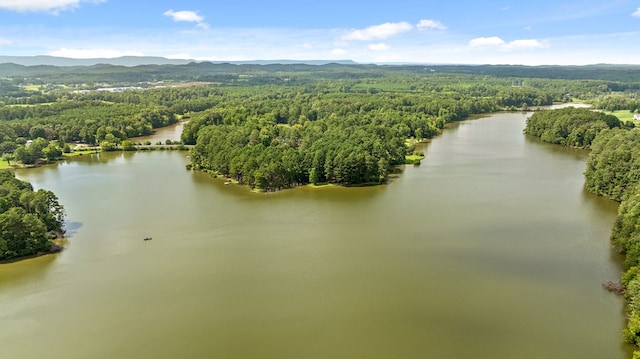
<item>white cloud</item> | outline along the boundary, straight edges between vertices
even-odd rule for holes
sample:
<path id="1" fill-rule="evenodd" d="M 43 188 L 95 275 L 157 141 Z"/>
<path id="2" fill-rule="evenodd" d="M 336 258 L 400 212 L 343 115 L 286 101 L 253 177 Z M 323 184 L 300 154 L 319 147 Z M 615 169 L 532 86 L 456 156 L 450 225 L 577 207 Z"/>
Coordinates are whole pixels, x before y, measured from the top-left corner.
<path id="1" fill-rule="evenodd" d="M 78 7 L 81 2 L 98 3 L 103 2 L 107 0 L 0 0 L 0 9 L 21 12 L 48 12 L 57 13 L 61 11 L 71 10 Z"/>
<path id="2" fill-rule="evenodd" d="M 389 45 L 388 45 L 384 43 L 379 43 L 377 44 L 372 44 L 368 46 L 369 49 L 373 51 L 385 51 L 389 49 L 390 48 Z"/>
<path id="3" fill-rule="evenodd" d="M 332 56 L 333 55 L 344 55 L 348 53 L 349 52 L 345 50 L 340 48 L 336 48 L 331 51 Z"/>
<path id="4" fill-rule="evenodd" d="M 482 37 L 473 39 L 468 42 L 471 47 L 498 47 L 504 50 L 523 50 L 541 48 L 545 48 L 549 46 L 548 42 L 535 39 L 524 39 L 514 40 L 508 43 L 499 37 L 493 36 L 495 37 Z"/>
<path id="5" fill-rule="evenodd" d="M 13 44 L 11 43 L 13 42 L 9 40 L 2 37 L 0 37 L 0 46 L 7 45 Z"/>
<path id="6" fill-rule="evenodd" d="M 59 57 L 75 58 L 79 59 L 102 58 L 115 58 L 125 56 L 144 56 L 144 53 L 139 51 L 124 51 L 109 49 L 76 49 L 63 48 L 54 51 L 50 51 L 47 55 Z"/>
<path id="7" fill-rule="evenodd" d="M 527 49 L 544 48 L 548 47 L 548 43 L 535 39 L 524 39 L 520 40 L 515 40 L 508 43 L 504 46 L 508 49 Z"/>
<path id="8" fill-rule="evenodd" d="M 640 17 L 640 6 L 633 14 L 632 12 L 632 16 L 635 17 Z"/>
<path id="9" fill-rule="evenodd" d="M 169 10 L 165 12 L 164 11 L 163 15 L 173 18 L 174 21 L 194 22 L 198 23 L 204 21 L 204 18 L 193 11 L 179 11 Z"/>
<path id="10" fill-rule="evenodd" d="M 418 29 L 423 30 L 444 30 L 448 28 L 440 22 L 438 21 L 427 19 L 422 19 L 416 26 Z"/>
<path id="11" fill-rule="evenodd" d="M 195 22 L 197 27 L 207 30 L 209 29 L 209 25 L 204 22 L 204 17 L 200 16 L 197 12 L 185 10 L 181 11 L 168 10 L 163 13 L 164 16 L 170 17 L 176 22 Z"/>
<path id="12" fill-rule="evenodd" d="M 483 37 L 475 38 L 469 41 L 469 45 L 473 47 L 486 46 L 500 46 L 505 44 L 504 40 L 498 37 L 493 36 L 495 37 Z"/>
<path id="13" fill-rule="evenodd" d="M 342 37 L 343 40 L 356 40 L 365 41 L 379 39 L 385 39 L 413 29 L 412 25 L 406 22 L 400 22 L 396 23 L 383 23 L 385 24 L 371 26 L 364 29 L 355 30 L 347 34 Z"/>

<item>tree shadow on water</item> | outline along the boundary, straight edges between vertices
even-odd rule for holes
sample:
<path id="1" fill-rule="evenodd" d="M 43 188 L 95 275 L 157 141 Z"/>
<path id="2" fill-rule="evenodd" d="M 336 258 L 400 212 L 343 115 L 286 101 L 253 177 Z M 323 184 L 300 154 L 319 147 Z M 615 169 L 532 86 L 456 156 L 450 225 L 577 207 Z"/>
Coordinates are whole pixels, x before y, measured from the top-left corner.
<path id="1" fill-rule="evenodd" d="M 72 238 L 76 235 L 78 230 L 82 227 L 82 223 L 80 222 L 66 222 L 64 226 L 65 232 L 65 237 L 68 238 Z"/>

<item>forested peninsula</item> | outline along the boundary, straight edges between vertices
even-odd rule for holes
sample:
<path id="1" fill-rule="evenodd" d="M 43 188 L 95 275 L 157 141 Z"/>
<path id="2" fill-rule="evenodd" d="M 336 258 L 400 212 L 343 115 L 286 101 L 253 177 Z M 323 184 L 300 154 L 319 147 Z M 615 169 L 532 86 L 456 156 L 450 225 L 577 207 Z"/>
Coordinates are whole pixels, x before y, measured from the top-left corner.
<path id="1" fill-rule="evenodd" d="M 60 204 L 57 197 L 51 191 L 40 189 L 36 192 L 29 183 L 16 179 L 12 173 L 3 169 L 0 173 L 0 261 L 10 260 L 15 258 L 55 252 L 60 250 L 61 246 L 54 241 L 63 235 L 63 227 L 65 215 L 64 207 Z"/>
<path id="2" fill-rule="evenodd" d="M 636 347 L 640 348 L 640 128 L 636 128 L 632 123 L 622 123 L 602 113 L 585 109 L 568 108 L 535 113 L 527 122 L 525 133 L 537 136 L 547 142 L 591 149 L 585 172 L 585 188 L 593 193 L 620 202 L 618 213 L 611 235 L 611 240 L 614 248 L 624 255 L 624 272 L 621 279 L 621 286 L 611 285 L 607 287 L 623 293 L 627 303 L 628 324 L 623 334 L 626 341 Z M 633 358 L 640 358 L 640 349 L 634 352 Z"/>
<path id="3" fill-rule="evenodd" d="M 471 114 L 496 111 L 509 106 L 538 106 L 551 104 L 553 97 L 537 89 L 514 88 L 510 86 L 477 87 L 470 89 L 471 83 L 464 85 L 421 85 L 422 91 L 411 90 L 420 83 L 397 84 L 403 91 L 378 89 L 373 84 L 366 86 L 330 81 L 304 87 L 293 86 L 287 87 L 257 86 L 249 93 L 244 89 L 221 90 L 218 96 L 220 100 L 213 108 L 191 115 L 182 137 L 184 143 L 196 145 L 192 153 L 192 168 L 231 178 L 254 188 L 274 190 L 310 183 L 332 183 L 344 185 L 354 185 L 384 182 L 393 165 L 405 164 L 405 156 L 413 150 L 407 143 L 408 139 L 420 140 L 438 135 L 446 123 L 465 118 Z"/>

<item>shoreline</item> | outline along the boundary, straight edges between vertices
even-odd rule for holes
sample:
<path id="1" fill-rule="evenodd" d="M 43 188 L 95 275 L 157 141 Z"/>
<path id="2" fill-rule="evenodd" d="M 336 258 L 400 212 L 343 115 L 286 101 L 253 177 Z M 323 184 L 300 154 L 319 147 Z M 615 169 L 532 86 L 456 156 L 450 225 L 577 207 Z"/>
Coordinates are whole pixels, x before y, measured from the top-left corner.
<path id="1" fill-rule="evenodd" d="M 23 261 L 37 258 L 50 255 L 57 254 L 62 252 L 67 248 L 62 245 L 56 244 L 54 243 L 50 251 L 46 252 L 40 252 L 33 254 L 5 259 L 0 260 L 0 266 L 4 264 L 10 264 Z"/>

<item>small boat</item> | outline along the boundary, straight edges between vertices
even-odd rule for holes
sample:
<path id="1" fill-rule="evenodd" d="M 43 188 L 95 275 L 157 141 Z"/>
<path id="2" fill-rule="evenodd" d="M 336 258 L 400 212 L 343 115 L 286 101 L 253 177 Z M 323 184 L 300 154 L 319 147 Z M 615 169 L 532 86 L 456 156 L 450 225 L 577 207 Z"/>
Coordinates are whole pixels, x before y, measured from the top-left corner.
<path id="1" fill-rule="evenodd" d="M 147 241 L 152 240 L 152 237 L 146 237 L 142 240 Z"/>
<path id="2" fill-rule="evenodd" d="M 233 183 L 230 181 L 228 181 L 223 183 L 226 185 L 229 185 Z"/>

